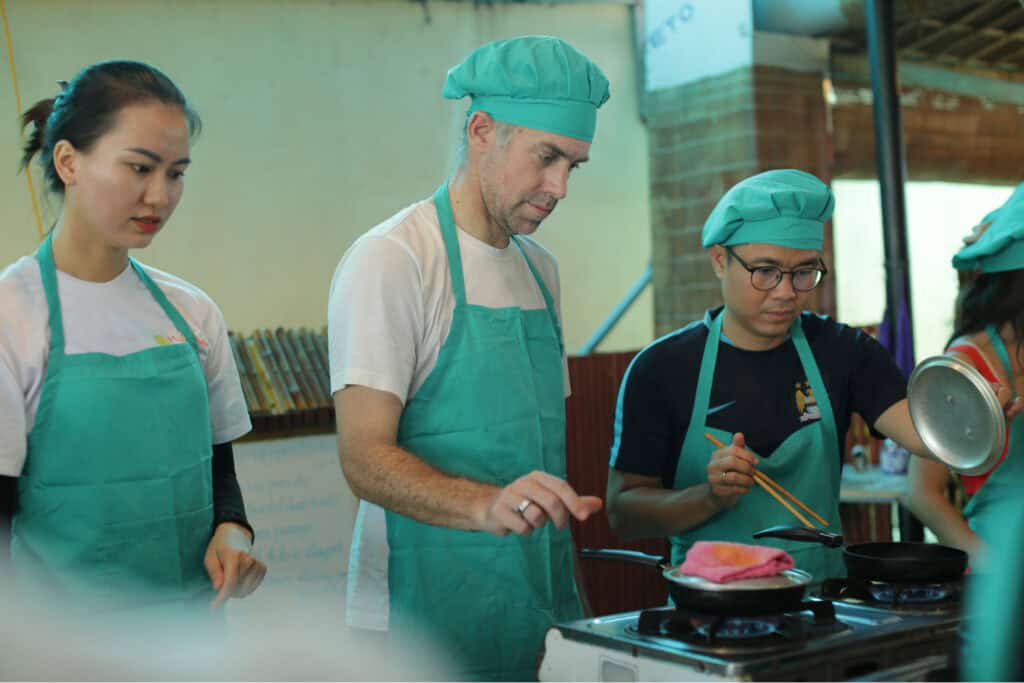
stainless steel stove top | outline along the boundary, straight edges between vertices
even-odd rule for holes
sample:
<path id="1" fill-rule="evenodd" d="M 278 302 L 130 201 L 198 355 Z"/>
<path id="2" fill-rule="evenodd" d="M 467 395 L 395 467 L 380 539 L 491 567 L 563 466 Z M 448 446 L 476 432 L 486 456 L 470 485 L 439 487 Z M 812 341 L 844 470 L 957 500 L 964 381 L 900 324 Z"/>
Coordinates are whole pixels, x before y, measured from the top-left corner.
<path id="1" fill-rule="evenodd" d="M 927 608 L 901 610 L 834 601 L 834 620 L 825 600 L 811 600 L 825 616 L 809 611 L 777 617 L 741 621 L 717 620 L 713 623 L 689 616 L 673 617 L 671 610 L 635 612 L 556 625 L 548 634 L 542 680 L 712 680 L 722 678 L 737 680 L 832 680 L 867 679 L 885 672 L 900 671 L 900 680 L 914 679 L 913 669 L 899 668 L 924 662 L 931 671 L 949 665 L 958 645 L 959 610 Z"/>

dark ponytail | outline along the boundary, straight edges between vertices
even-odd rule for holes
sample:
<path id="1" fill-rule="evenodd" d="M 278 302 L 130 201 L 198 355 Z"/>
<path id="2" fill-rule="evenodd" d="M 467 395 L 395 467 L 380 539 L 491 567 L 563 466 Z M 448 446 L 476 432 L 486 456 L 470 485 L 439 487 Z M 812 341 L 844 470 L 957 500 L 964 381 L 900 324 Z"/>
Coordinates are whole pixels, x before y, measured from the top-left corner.
<path id="1" fill-rule="evenodd" d="M 185 115 L 191 137 L 195 137 L 201 129 L 201 120 L 178 87 L 161 71 L 144 63 L 131 61 L 108 61 L 86 67 L 73 78 L 55 98 L 39 101 L 21 116 L 22 128 L 33 127 L 23 148 L 21 168 L 26 168 L 35 155 L 42 166 L 47 187 L 56 194 L 63 194 L 64 186 L 52 162 L 53 148 L 58 141 L 66 140 L 78 150 L 87 151 L 114 126 L 117 114 L 127 106 L 149 102 L 158 102 L 179 107 Z"/>
<path id="2" fill-rule="evenodd" d="M 27 168 L 33 156 L 41 149 L 43 145 L 46 122 L 53 109 L 54 99 L 50 98 L 39 101 L 21 116 L 22 130 L 32 124 L 32 129 L 23 148 L 23 154 L 20 165 L 19 170 Z"/>
<path id="3" fill-rule="evenodd" d="M 952 339 L 980 332 L 990 324 L 998 328 L 1007 323 L 1011 325 L 1020 351 L 1024 342 L 1024 268 L 992 273 L 980 273 L 962 280 L 955 308 L 954 333 Z"/>

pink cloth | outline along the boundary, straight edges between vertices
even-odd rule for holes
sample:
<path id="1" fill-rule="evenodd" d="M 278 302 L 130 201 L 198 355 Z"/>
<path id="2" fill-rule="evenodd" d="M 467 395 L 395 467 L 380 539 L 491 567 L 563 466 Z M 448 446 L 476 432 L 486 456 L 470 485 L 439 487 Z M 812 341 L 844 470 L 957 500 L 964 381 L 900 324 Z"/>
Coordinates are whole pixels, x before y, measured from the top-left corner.
<path id="1" fill-rule="evenodd" d="M 725 583 L 738 580 L 776 575 L 787 569 L 794 567 L 794 561 L 790 555 L 782 550 L 770 547 L 726 542 L 713 542 L 697 541 L 688 551 L 684 562 L 680 568 L 681 573 L 704 578 L 719 583 Z"/>

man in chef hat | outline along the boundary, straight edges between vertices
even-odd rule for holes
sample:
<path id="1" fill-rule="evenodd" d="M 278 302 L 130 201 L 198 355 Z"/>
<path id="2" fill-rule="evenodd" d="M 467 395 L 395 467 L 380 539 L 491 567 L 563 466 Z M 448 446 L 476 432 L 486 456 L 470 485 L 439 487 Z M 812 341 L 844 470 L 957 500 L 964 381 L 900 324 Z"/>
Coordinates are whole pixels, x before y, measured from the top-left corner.
<path id="1" fill-rule="evenodd" d="M 566 195 L 571 172 L 588 159 L 599 107 L 609 98 L 608 80 L 593 62 L 565 41 L 550 36 L 527 36 L 485 44 L 448 72 L 442 95 L 449 99 L 471 98 L 465 124 L 465 156 L 455 174 L 429 198 L 414 203 L 366 233 L 344 254 L 331 285 L 329 316 L 331 379 L 338 419 L 339 451 L 344 473 L 361 503 L 351 559 L 349 621 L 399 632 L 429 631 L 441 647 L 461 660 L 460 675 L 478 679 L 533 679 L 545 632 L 552 623 L 583 616 L 574 576 L 574 551 L 568 520 L 585 520 L 602 507 L 600 498 L 578 495 L 566 481 L 564 401 L 569 392 L 559 304 L 559 280 L 555 258 L 530 237 Z"/>
<path id="2" fill-rule="evenodd" d="M 712 308 L 701 319 L 657 340 L 637 355 L 624 377 L 617 405 L 607 493 L 609 519 L 613 530 L 623 538 L 670 537 L 673 563 L 679 564 L 696 541 L 753 542 L 753 534 L 770 526 L 794 526 L 796 518 L 759 486 L 754 486 L 755 467 L 777 481 L 829 523 L 829 530 L 840 534 L 839 495 L 842 454 L 852 414 L 856 411 L 875 430 L 916 453 L 927 453 L 911 422 L 906 399 L 906 379 L 889 354 L 874 338 L 860 331 L 806 310 L 816 289 L 829 272 L 823 260 L 824 224 L 831 218 L 835 202 L 830 187 L 811 174 L 795 169 L 775 169 L 752 176 L 734 185 L 717 204 L 703 227 L 702 242 L 720 286 L 724 305 Z M 756 542 L 784 549 L 817 580 L 846 575 L 840 549 L 793 540 L 762 538 Z M 726 446 L 714 445 L 707 434 Z"/>

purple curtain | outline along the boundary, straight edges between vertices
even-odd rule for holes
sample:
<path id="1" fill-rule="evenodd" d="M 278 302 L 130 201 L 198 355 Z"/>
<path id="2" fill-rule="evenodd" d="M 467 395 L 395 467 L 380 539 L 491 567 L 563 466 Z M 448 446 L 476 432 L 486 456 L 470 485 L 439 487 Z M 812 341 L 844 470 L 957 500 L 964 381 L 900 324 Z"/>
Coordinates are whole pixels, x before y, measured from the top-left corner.
<path id="1" fill-rule="evenodd" d="M 896 363 L 908 379 L 915 365 L 913 335 L 912 326 L 906 301 L 902 300 L 899 304 L 899 316 L 894 335 L 890 335 L 891 323 L 889 312 L 887 309 L 879 330 L 879 339 L 882 344 L 892 355 Z"/>

